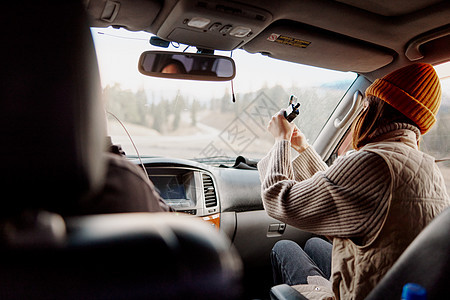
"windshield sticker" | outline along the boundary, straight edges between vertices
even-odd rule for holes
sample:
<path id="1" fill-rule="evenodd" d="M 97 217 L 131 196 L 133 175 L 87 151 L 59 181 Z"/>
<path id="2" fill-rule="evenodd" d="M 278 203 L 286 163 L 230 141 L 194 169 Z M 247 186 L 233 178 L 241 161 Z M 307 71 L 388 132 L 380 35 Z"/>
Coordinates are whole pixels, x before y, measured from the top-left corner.
<path id="1" fill-rule="evenodd" d="M 292 46 L 301 48 L 305 48 L 311 44 L 311 42 L 291 37 L 281 35 L 279 34 L 273 33 L 266 39 L 269 41 Z"/>

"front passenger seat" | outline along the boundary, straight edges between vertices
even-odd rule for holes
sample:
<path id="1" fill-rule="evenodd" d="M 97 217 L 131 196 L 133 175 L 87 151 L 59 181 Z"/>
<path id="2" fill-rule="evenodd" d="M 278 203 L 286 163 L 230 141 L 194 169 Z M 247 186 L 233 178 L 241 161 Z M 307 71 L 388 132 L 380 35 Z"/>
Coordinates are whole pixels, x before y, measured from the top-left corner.
<path id="1" fill-rule="evenodd" d="M 231 247 L 228 240 L 200 220 L 168 214 L 133 213 L 68 217 L 76 212 L 80 202 L 85 202 L 102 188 L 105 174 L 105 163 L 102 159 L 104 135 L 104 116 L 101 109 L 99 75 L 86 15 L 79 1 L 10 1 L 2 6 L 2 79 L 0 119 L 2 192 L 0 206 L 0 299 L 131 299 L 140 298 L 163 299 L 183 298 L 190 299 L 232 299 L 240 296 L 241 261 Z"/>
<path id="2" fill-rule="evenodd" d="M 371 293 L 368 295 L 367 300 L 396 299 L 400 299 L 402 288 L 405 284 L 410 282 L 419 284 L 427 290 L 427 300 L 448 298 L 450 294 L 450 207 L 442 212 L 420 233 L 408 247 Z"/>

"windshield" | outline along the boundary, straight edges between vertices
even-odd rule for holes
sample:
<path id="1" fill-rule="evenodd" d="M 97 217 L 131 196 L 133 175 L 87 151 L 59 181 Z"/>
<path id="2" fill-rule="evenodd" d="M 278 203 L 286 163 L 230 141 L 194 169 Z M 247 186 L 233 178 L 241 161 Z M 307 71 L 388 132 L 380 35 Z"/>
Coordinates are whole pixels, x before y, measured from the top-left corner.
<path id="1" fill-rule="evenodd" d="M 301 104 L 299 117 L 294 120 L 308 138 L 310 143 L 313 143 L 331 113 L 356 77 L 355 73 L 339 72 L 276 60 L 260 54 L 251 54 L 242 50 L 228 51 L 215 51 L 217 55 L 232 56 L 236 64 L 236 78 L 231 82 L 207 82 L 147 77 L 139 73 L 137 67 L 140 53 L 150 50 L 159 50 L 196 52 L 196 48 L 172 43 L 168 49 L 152 46 L 149 42 L 151 35 L 143 32 L 130 32 L 122 29 L 102 28 L 93 28 L 92 31 L 99 63 L 105 106 L 108 113 L 108 134 L 112 137 L 113 143 L 121 145 L 127 155 L 137 155 L 126 132 L 128 130 L 141 156 L 159 156 L 195 159 L 214 157 L 230 157 L 243 156 L 255 159 L 259 159 L 265 155 L 273 144 L 273 139 L 266 129 L 267 124 L 271 116 L 283 108 L 287 108 L 290 95 L 295 94 Z"/>

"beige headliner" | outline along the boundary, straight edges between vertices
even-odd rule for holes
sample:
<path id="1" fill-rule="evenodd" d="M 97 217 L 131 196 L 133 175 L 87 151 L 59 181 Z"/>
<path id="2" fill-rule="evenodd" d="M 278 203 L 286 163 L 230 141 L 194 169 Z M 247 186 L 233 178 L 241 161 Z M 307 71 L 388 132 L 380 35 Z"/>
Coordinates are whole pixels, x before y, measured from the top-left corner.
<path id="1" fill-rule="evenodd" d="M 236 1 L 208 0 L 169 0 L 165 1 L 149 0 L 86 0 L 86 6 L 93 17 L 92 26 L 104 27 L 112 25 L 124 27 L 130 30 L 145 30 L 164 38 L 207 48 L 230 50 L 240 47 L 250 52 L 261 52 L 276 58 L 317 66 L 341 70 L 352 70 L 363 74 L 372 79 L 401 66 L 413 62 L 404 55 L 409 45 L 416 46 L 424 57 L 416 61 L 435 64 L 450 60 L 450 1 L 430 0 L 367 0 L 363 1 L 355 0 L 293 0 L 289 1 L 257 0 Z M 247 25 L 252 28 L 253 35 L 241 39 L 209 32 L 208 28 L 202 29 L 188 28 L 184 21 L 198 15 L 204 15 L 218 23 L 239 26 Z M 271 42 L 267 39 L 273 33 L 311 43 L 305 48 Z M 434 33 L 437 29 L 441 33 L 438 39 Z"/>

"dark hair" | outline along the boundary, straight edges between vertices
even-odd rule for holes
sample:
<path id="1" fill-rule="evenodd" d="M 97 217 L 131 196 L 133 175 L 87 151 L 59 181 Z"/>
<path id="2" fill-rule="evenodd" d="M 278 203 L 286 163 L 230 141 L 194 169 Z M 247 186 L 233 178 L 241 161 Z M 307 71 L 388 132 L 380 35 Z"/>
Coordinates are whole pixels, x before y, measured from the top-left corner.
<path id="1" fill-rule="evenodd" d="M 393 107 L 384 101 L 374 96 L 370 95 L 364 100 L 368 101 L 368 107 L 360 113 L 352 125 L 353 137 L 353 148 L 358 150 L 375 139 L 376 129 L 395 122 L 403 123 L 407 123 L 418 127 L 415 123 L 401 113 Z"/>

